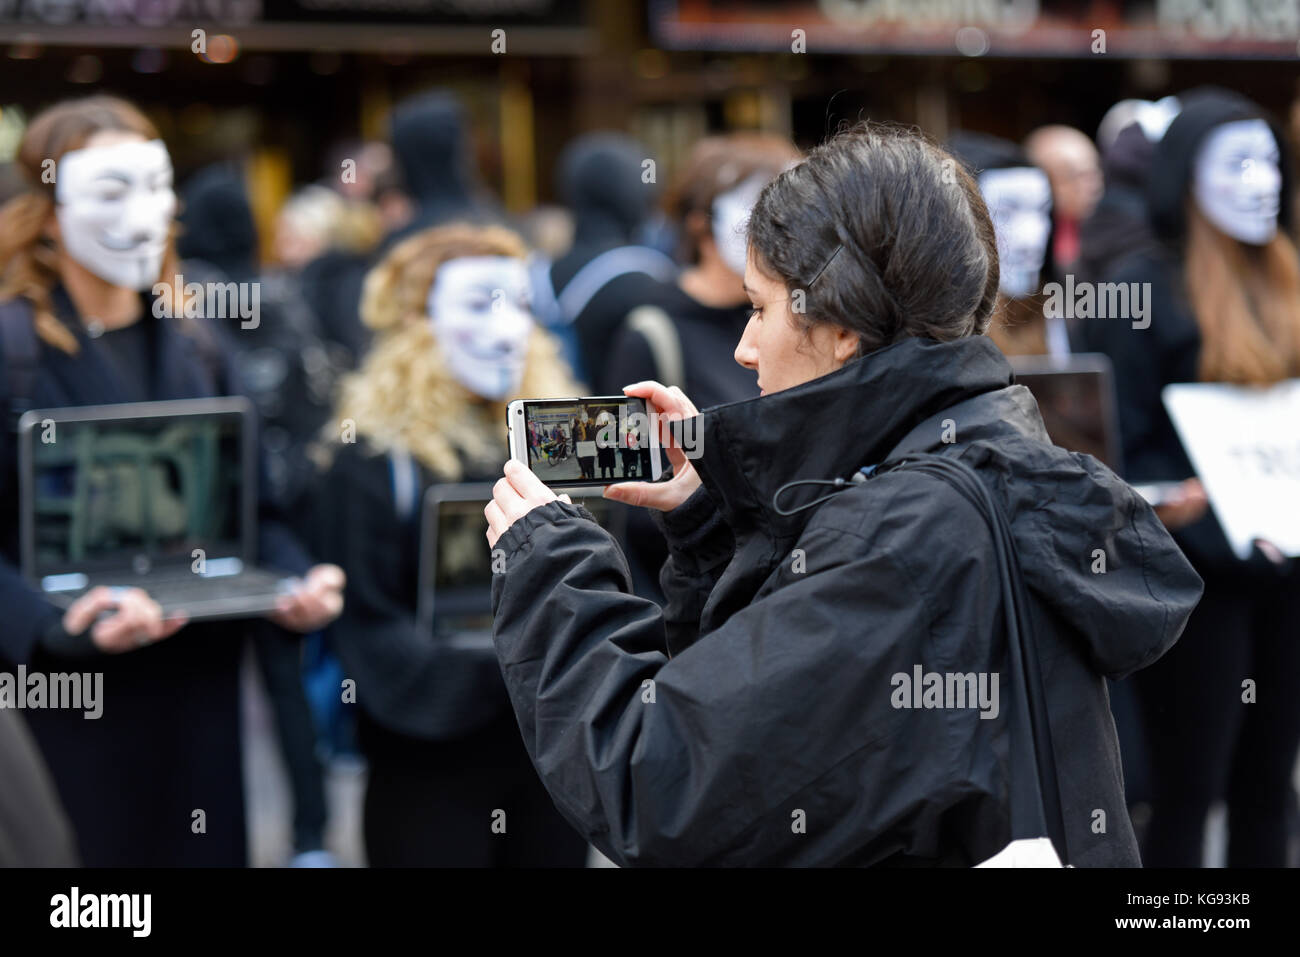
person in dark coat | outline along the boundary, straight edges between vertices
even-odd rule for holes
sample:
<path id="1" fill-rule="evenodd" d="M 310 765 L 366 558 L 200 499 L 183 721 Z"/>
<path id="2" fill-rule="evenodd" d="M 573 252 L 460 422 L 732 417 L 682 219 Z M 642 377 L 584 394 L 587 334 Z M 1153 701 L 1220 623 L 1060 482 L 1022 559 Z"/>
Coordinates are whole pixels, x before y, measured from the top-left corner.
<path id="1" fill-rule="evenodd" d="M 972 466 L 1007 515 L 1029 595 L 1064 826 L 1060 857 L 1074 866 L 1135 866 L 1140 859 L 1125 808 L 1119 756 L 1103 679 L 1150 665 L 1175 642 L 1200 593 L 1200 581 L 1143 499 L 1095 459 L 1051 446 L 1033 401 L 985 331 L 997 297 L 998 263 L 992 225 L 975 182 L 933 144 L 912 131 L 868 125 L 841 134 L 765 188 L 750 219 L 746 285 L 756 310 L 735 352 L 738 362 L 757 373 L 762 395 L 700 414 L 682 393 L 649 382 L 627 387 L 682 423 L 671 481 L 613 486 L 608 497 L 658 508 L 671 549 L 661 575 L 668 608 L 631 595 L 620 550 L 589 518 L 510 463 L 486 511 L 489 541 L 505 561 L 493 585 L 496 648 L 526 744 L 558 807 L 598 848 L 620 864 L 871 865 L 971 865 L 993 856 L 1009 842 L 1007 707 L 950 699 L 932 708 L 898 692 L 916 671 L 1006 677 L 1004 612 L 989 525 L 962 493 L 939 477 L 901 470 L 853 483 L 858 470 L 921 452 L 939 453 Z M 788 302 L 797 288 L 806 291 L 807 314 L 793 313 Z"/>
<path id="2" fill-rule="evenodd" d="M 1071 352 L 1070 333 L 1066 320 L 1044 309 L 1043 285 L 1056 278 L 1051 254 L 1054 244 L 1053 196 L 1048 173 L 1034 164 L 1021 148 L 1008 140 L 972 131 L 956 131 L 946 146 L 963 163 L 977 180 L 995 226 L 1000 259 L 1001 299 L 988 334 L 1008 356 L 1039 355 L 1066 356 Z"/>
<path id="3" fill-rule="evenodd" d="M 544 276 L 538 276 L 534 299 L 544 325 L 562 337 L 568 360 L 581 380 L 593 383 L 602 381 L 601 370 L 612 339 L 631 309 L 654 300 L 659 283 L 673 279 L 678 269 L 668 255 L 637 242 L 641 227 L 649 220 L 658 191 L 653 178 L 646 176 L 646 151 L 623 134 L 600 132 L 581 136 L 567 146 L 558 162 L 557 189 L 573 217 L 574 237 L 568 252 L 556 259 Z"/>
<path id="4" fill-rule="evenodd" d="M 283 276 L 263 275 L 258 268 L 258 239 L 248 195 L 237 169 L 223 162 L 202 168 L 182 188 L 182 233 L 176 244 L 186 282 L 255 283 L 259 291 L 254 318 L 213 324 L 235 366 L 238 378 L 255 402 L 260 421 L 259 437 L 269 479 L 259 490 L 300 537 L 311 533 L 303 502 L 313 471 L 306 449 L 326 420 L 336 371 L 298 287 Z M 274 714 L 277 737 L 293 793 L 294 862 L 329 859 L 324 854 L 327 813 L 322 765 L 313 717 L 304 690 L 302 672 L 303 645 L 272 628 L 260 627 L 252 630 L 253 649 Z"/>
<path id="5" fill-rule="evenodd" d="M 397 245 L 367 278 L 362 314 L 376 339 L 360 370 L 345 380 L 334 418 L 355 426 L 355 433 L 334 432 L 325 448 L 329 469 L 318 483 L 319 553 L 342 566 L 349 578 L 349 604 L 329 633 L 355 691 L 359 743 L 369 765 L 362 823 L 370 866 L 583 866 L 587 844 L 559 817 L 527 758 L 490 645 L 474 641 L 460 628 L 432 634 L 417 621 L 420 582 L 421 508 L 427 489 L 437 483 L 488 480 L 505 451 L 506 402 L 513 398 L 573 395 L 576 390 L 550 337 L 535 328 L 524 306 L 528 285 L 522 240 L 500 227 L 456 225 L 418 232 Z M 492 828 L 499 809 L 504 832 Z"/>
<path id="6" fill-rule="evenodd" d="M 1291 232 L 1290 171 L 1285 138 L 1254 103 L 1230 92 L 1206 87 L 1179 97 L 1182 106 L 1154 150 L 1146 196 L 1151 229 L 1160 245 L 1144 247 L 1118 262 L 1106 280 L 1147 289 L 1148 313 L 1141 324 L 1118 318 L 1090 320 L 1086 328 L 1089 344 L 1108 355 L 1114 366 L 1126 478 L 1136 483 L 1179 483 L 1176 496 L 1158 510 L 1206 584 L 1205 595 L 1176 651 L 1135 678 L 1151 753 L 1152 814 L 1143 857 L 1156 866 L 1201 866 L 1206 817 L 1213 802 L 1224 797 L 1228 807 L 1227 866 L 1283 866 L 1286 862 L 1286 819 L 1295 796 L 1292 780 L 1300 737 L 1300 567 L 1262 539 L 1243 560 L 1231 548 L 1162 402 L 1161 389 L 1171 383 L 1222 382 L 1264 387 L 1300 375 L 1300 259 Z M 1271 683 L 1254 704 L 1243 700 L 1245 679 Z"/>
<path id="7" fill-rule="evenodd" d="M 163 620 L 158 605 L 140 588 L 116 597 L 105 588 L 93 589 L 62 612 L 31 587 L 18 568 L 17 438 L 10 433 L 0 444 L 0 499 L 9 504 L 0 516 L 0 604 L 6 615 L 0 634 L 0 669 L 45 672 L 103 672 L 102 715 L 93 721 L 73 709 L 32 710 L 25 713 L 76 833 L 81 859 L 87 866 L 241 866 L 246 855 L 239 731 L 238 671 L 244 627 L 230 622 L 193 624 L 173 640 L 185 619 Z M 115 98 L 99 96 L 57 104 L 31 120 L 17 155 L 30 187 L 0 210 L 0 332 L 0 392 L 9 428 L 18 410 L 229 395 L 236 387 L 230 364 L 204 320 L 159 318 L 160 314 L 182 315 L 170 278 L 179 271 L 169 238 L 174 207 L 170 160 L 156 130 L 134 106 Z M 260 515 L 258 551 L 261 564 L 305 577 L 304 586 L 271 616 L 280 625 L 302 633 L 320 627 L 339 613 L 342 581 L 338 568 L 315 566 L 286 527 L 267 509 Z M 45 158 L 56 160 L 57 186 L 41 178 Z"/>

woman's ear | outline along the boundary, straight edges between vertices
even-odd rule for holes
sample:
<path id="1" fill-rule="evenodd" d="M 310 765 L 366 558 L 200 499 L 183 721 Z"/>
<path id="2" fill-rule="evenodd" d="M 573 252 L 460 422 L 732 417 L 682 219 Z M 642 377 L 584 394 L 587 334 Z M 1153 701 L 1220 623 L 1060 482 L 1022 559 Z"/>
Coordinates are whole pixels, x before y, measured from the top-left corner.
<path id="1" fill-rule="evenodd" d="M 837 365 L 843 365 L 858 355 L 860 344 L 860 338 L 858 333 L 843 327 L 836 326 L 833 344 L 833 352 Z"/>

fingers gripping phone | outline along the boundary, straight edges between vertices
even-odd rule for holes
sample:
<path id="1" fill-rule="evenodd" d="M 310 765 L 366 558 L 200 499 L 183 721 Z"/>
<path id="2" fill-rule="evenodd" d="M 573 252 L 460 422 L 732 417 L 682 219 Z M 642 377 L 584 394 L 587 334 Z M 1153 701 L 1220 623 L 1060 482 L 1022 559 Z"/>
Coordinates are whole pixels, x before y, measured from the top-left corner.
<path id="1" fill-rule="evenodd" d="M 510 402 L 507 409 L 508 437 L 511 458 L 528 466 L 548 487 L 575 495 L 600 495 L 604 486 L 625 481 L 662 481 L 665 477 L 655 410 L 642 398 L 619 395 L 554 399 L 523 399 Z"/>

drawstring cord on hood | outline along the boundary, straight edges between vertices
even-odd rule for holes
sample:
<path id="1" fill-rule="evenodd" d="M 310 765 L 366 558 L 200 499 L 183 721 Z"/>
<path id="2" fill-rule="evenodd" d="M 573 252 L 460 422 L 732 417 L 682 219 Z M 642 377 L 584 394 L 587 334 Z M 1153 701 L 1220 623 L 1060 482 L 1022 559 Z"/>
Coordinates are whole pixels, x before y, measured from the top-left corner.
<path id="1" fill-rule="evenodd" d="M 821 503 L 834 496 L 837 492 L 849 487 L 865 483 L 879 469 L 877 464 L 858 469 L 849 479 L 838 477 L 832 480 L 816 479 L 795 480 L 786 483 L 776 490 L 772 498 L 772 506 L 779 515 L 790 516 Z M 831 486 L 834 490 L 807 503 L 788 510 L 782 508 L 777 500 L 786 490 L 803 485 L 814 485 Z"/>

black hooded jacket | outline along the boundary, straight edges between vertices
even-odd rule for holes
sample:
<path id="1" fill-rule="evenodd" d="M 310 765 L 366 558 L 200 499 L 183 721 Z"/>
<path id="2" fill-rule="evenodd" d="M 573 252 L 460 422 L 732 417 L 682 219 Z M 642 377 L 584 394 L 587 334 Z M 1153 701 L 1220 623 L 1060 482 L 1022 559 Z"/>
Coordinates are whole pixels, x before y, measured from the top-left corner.
<path id="1" fill-rule="evenodd" d="M 773 495 L 789 480 L 842 477 L 905 451 L 945 452 L 973 465 L 1007 512 L 1030 593 L 1032 623 L 1048 706 L 1070 864 L 1129 867 L 1140 863 L 1126 808 L 1118 749 L 1103 676 L 1120 677 L 1152 663 L 1175 642 L 1200 594 L 1201 582 L 1144 501 L 1095 459 L 1050 446 L 1033 400 L 990 339 L 975 337 L 944 344 L 907 339 L 796 388 L 707 410 L 699 419 L 701 490 L 662 518 L 672 553 L 660 576 L 670 603 L 665 610 L 629 593 L 627 568 L 614 542 L 574 506 L 556 501 L 530 511 L 498 539 L 506 569 L 493 580 L 497 651 L 526 745 L 560 812 L 602 851 L 620 864 L 873 865 L 976 864 L 1008 843 L 1006 689 L 995 718 L 970 708 L 901 709 L 890 700 L 897 674 L 1004 672 L 1004 626 L 988 525 L 962 495 L 940 478 L 897 470 L 836 493 L 817 506 L 783 517 L 773 506 Z M 827 491 L 803 488 L 803 502 Z"/>

